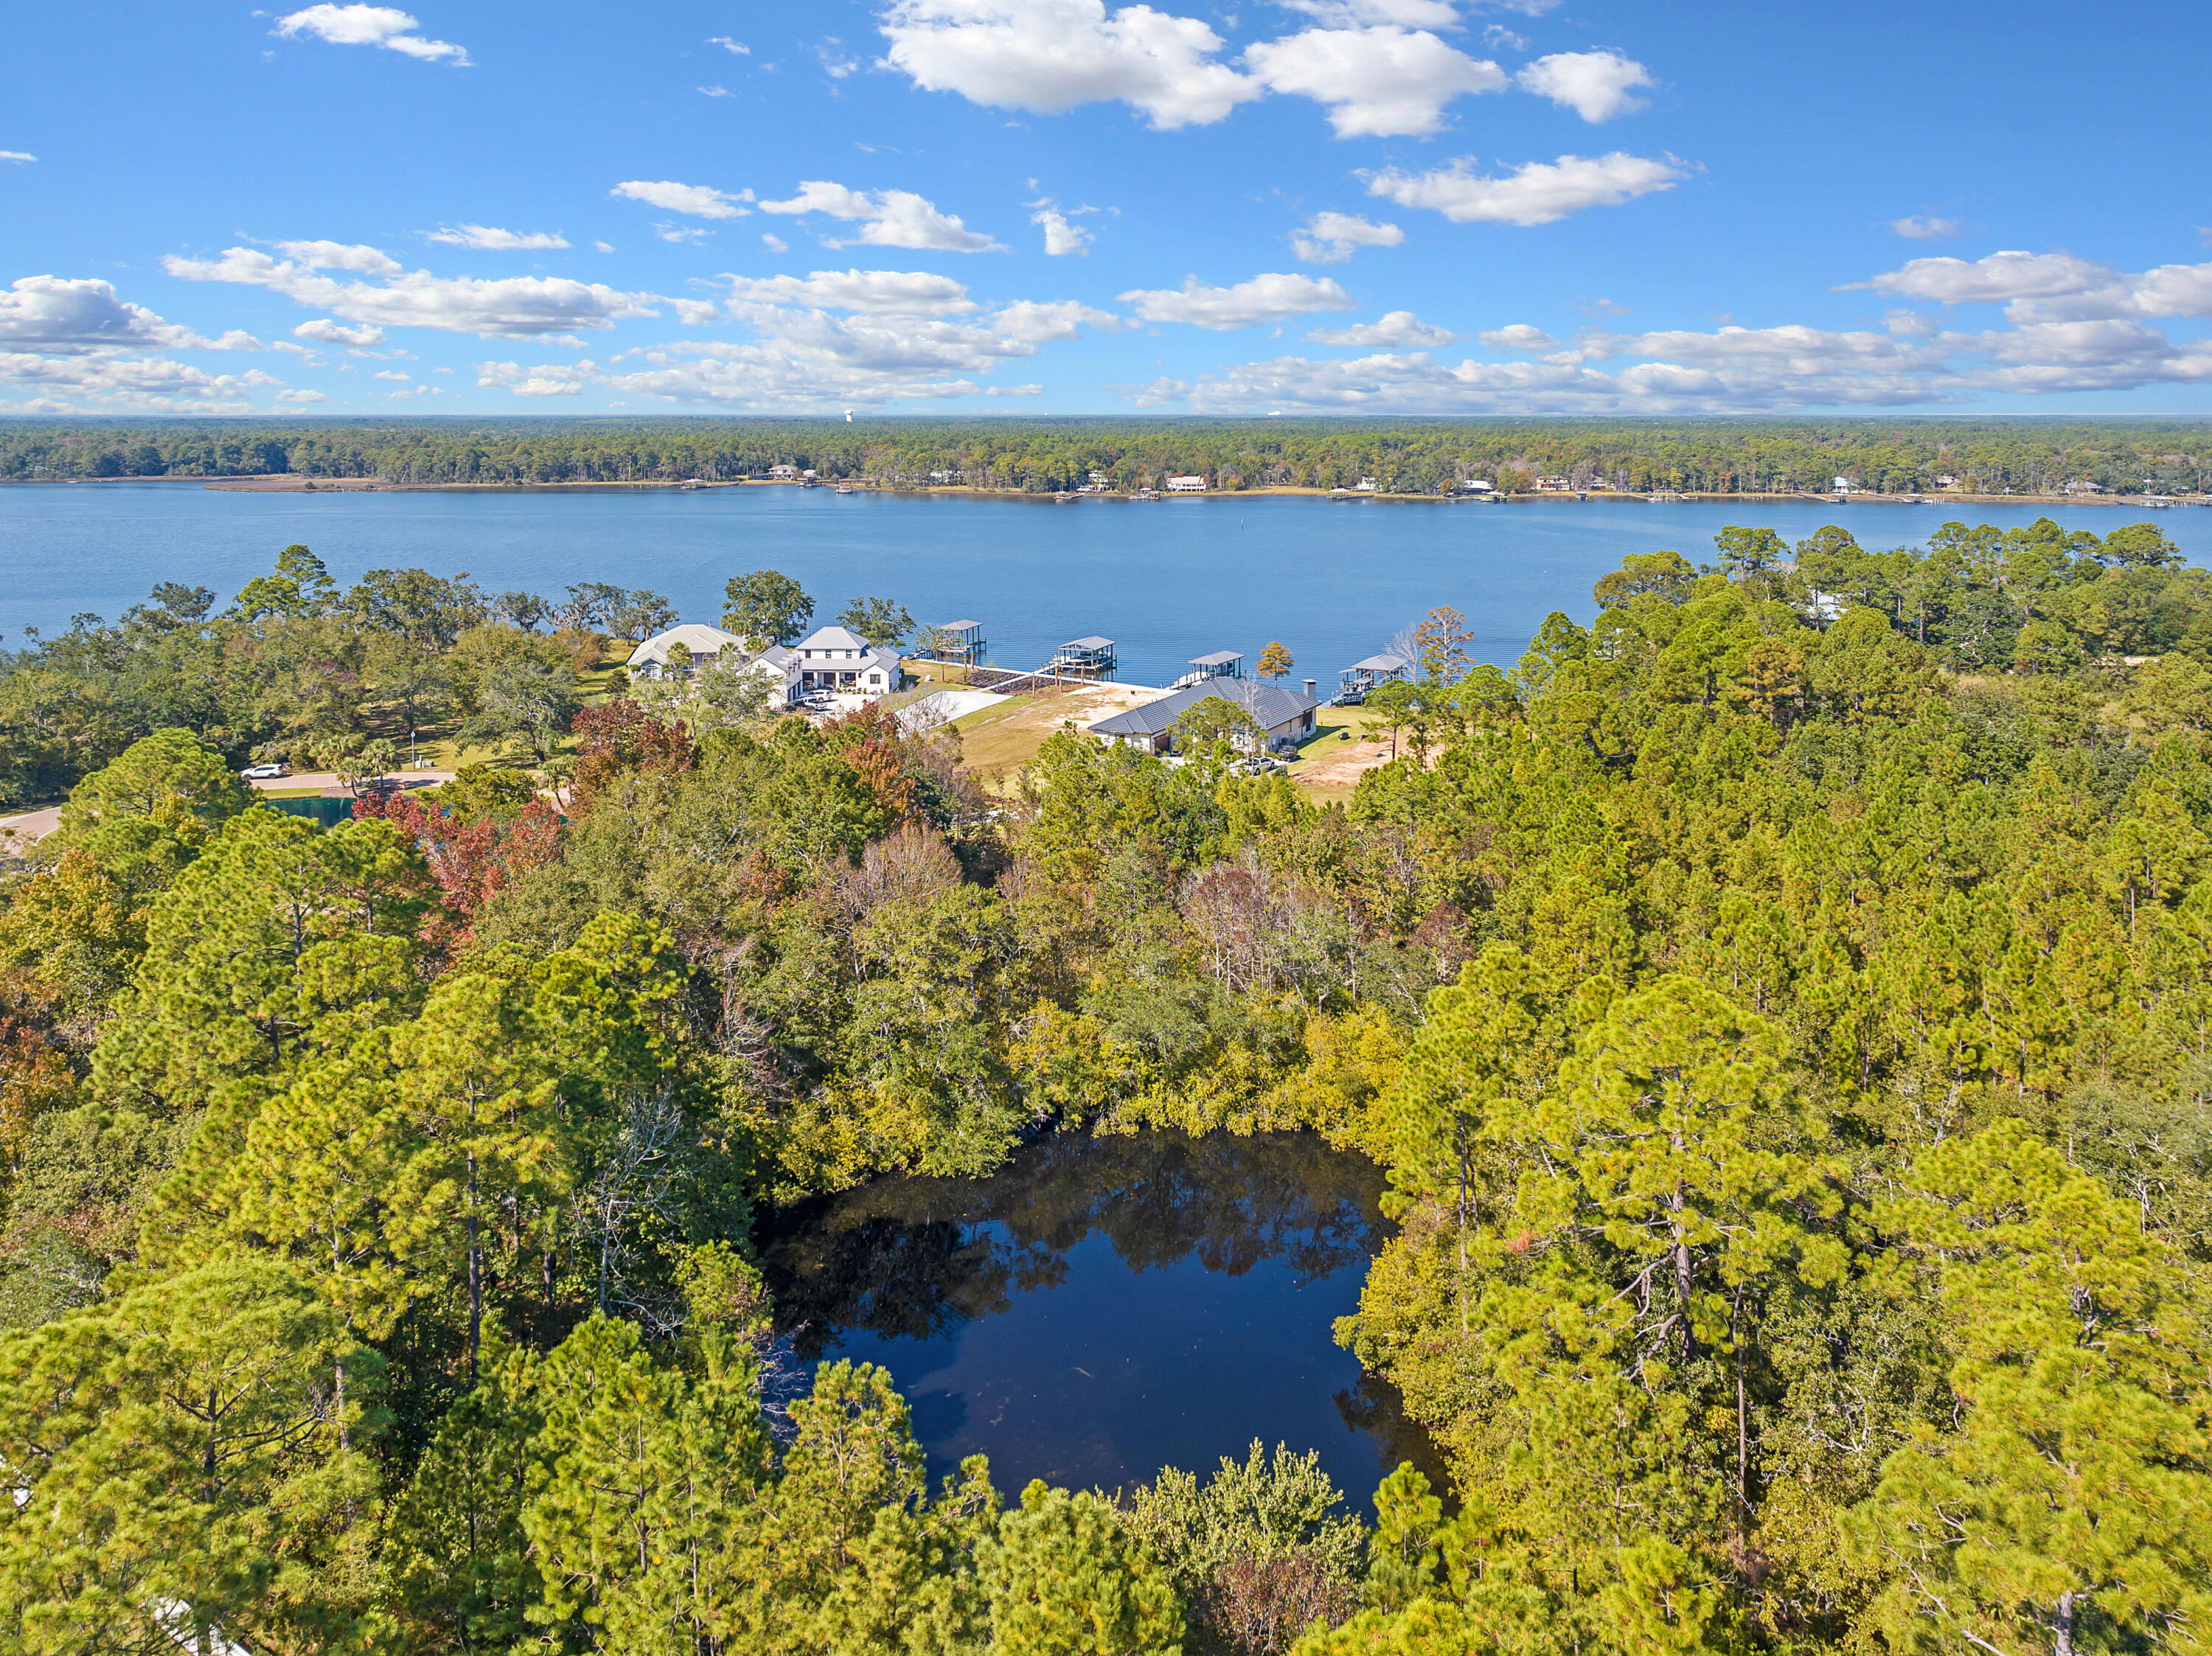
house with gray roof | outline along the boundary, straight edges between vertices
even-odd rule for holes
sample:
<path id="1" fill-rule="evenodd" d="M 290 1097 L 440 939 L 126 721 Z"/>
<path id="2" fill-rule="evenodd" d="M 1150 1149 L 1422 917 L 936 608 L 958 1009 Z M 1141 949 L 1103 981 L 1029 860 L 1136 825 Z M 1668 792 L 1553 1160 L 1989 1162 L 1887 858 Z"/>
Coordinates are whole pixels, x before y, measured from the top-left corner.
<path id="1" fill-rule="evenodd" d="M 1271 684 L 1234 679 L 1215 678 L 1184 688 L 1086 727 L 1089 733 L 1105 742 L 1123 743 L 1158 755 L 1173 750 L 1175 723 L 1186 710 L 1212 696 L 1243 708 L 1262 729 L 1269 749 L 1291 748 L 1314 733 L 1316 710 L 1322 704 L 1312 693 L 1314 680 L 1306 681 L 1307 693 L 1303 695 Z"/>

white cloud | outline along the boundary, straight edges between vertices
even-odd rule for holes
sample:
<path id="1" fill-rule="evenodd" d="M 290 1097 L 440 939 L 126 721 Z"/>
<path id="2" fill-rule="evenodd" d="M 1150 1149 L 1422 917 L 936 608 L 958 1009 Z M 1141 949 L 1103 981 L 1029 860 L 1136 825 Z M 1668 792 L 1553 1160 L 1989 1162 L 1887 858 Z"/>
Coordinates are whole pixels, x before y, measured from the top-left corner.
<path id="1" fill-rule="evenodd" d="M 1316 331 L 1305 336 L 1310 342 L 1332 346 L 1367 349 L 1385 348 L 1431 348 L 1450 344 L 1457 337 L 1452 331 L 1422 322 L 1409 310 L 1390 311 L 1375 323 L 1356 325 L 1344 329 Z"/>
<path id="2" fill-rule="evenodd" d="M 1896 235 L 1910 240 L 1929 240 L 1954 238 L 1965 234 L 1965 227 L 1958 220 L 1927 215 L 1911 215 L 1890 221 L 1887 227 Z"/>
<path id="3" fill-rule="evenodd" d="M 21 277 L 0 292 L 0 348 L 72 354 L 94 349 L 162 349 L 214 344 L 223 349 L 239 347 L 204 340 L 188 329 L 170 325 L 148 308 L 118 299 L 112 286 L 105 280 L 61 278 L 49 275 Z"/>
<path id="4" fill-rule="evenodd" d="M 2063 252 L 2039 254 L 2014 249 L 1971 262 L 1945 256 L 1911 260 L 1899 269 L 1849 287 L 1881 290 L 1948 305 L 1966 302 L 2002 303 L 2008 320 L 2024 326 L 2066 322 L 2212 316 L 2212 264 L 2166 265 L 2133 274 Z"/>
<path id="5" fill-rule="evenodd" d="M 687 227 L 665 222 L 653 226 L 653 234 L 657 239 L 676 245 L 700 245 L 714 233 L 704 227 Z"/>
<path id="6" fill-rule="evenodd" d="M 369 246 L 343 244 L 328 240 L 292 240 L 276 243 L 276 250 L 287 258 L 313 269 L 347 270 L 368 275 L 386 276 L 398 274 L 404 268 L 396 259 Z"/>
<path id="7" fill-rule="evenodd" d="M 36 155 L 27 152 L 21 152 L 10 150 L 0 150 L 0 161 L 17 164 L 34 162 L 38 160 Z"/>
<path id="8" fill-rule="evenodd" d="M 1285 39 L 1253 45 L 1244 55 L 1258 79 L 1273 91 L 1310 97 L 1325 105 L 1333 130 L 1339 137 L 1431 135 L 1443 128 L 1443 106 L 1461 95 L 1500 91 L 1509 82 L 1497 64 L 1462 54 L 1431 33 L 1376 25 L 1361 29 L 1311 28 Z"/>
<path id="9" fill-rule="evenodd" d="M 392 370 L 376 371 L 372 376 L 375 379 L 405 383 L 410 380 L 410 375 L 404 372 Z"/>
<path id="10" fill-rule="evenodd" d="M 1030 221 L 1042 227 L 1044 234 L 1044 252 L 1048 256 L 1086 255 L 1093 239 L 1090 231 L 1072 222 L 1065 213 L 1055 208 L 1045 207 L 1032 214 Z"/>
<path id="11" fill-rule="evenodd" d="M 1121 100 L 1140 111 L 1156 130 L 1218 122 L 1241 103 L 1262 94 L 1259 83 L 1213 59 L 1224 43 L 1206 23 L 1136 4 L 1109 13 L 1103 0 L 895 0 L 882 18 L 890 62 L 927 90 L 954 92 L 983 106 L 1055 114 L 1090 102 Z"/>
<path id="12" fill-rule="evenodd" d="M 728 36 L 709 37 L 708 44 L 718 45 L 733 55 L 743 56 L 750 56 L 750 47 Z"/>
<path id="13" fill-rule="evenodd" d="M 608 328 L 618 318 L 658 315 L 650 306 L 654 294 L 624 293 L 601 284 L 542 277 L 515 277 L 490 281 L 471 278 L 440 278 L 421 270 L 389 276 L 380 283 L 339 281 L 295 263 L 277 261 L 256 250 L 232 248 L 213 261 L 166 258 L 163 265 L 171 276 L 186 280 L 229 282 L 270 288 L 308 306 L 379 326 L 420 326 L 488 336 L 539 336 L 569 328 Z"/>
<path id="14" fill-rule="evenodd" d="M 1135 393 L 1139 406 L 1184 400 L 1199 414 L 1247 414 L 1289 407 L 1320 412 L 1553 414 L 1722 414 L 1749 410 L 1956 403 L 1984 391 L 2044 394 L 2212 383 L 2212 341 L 2174 342 L 2140 320 L 2110 319 L 2042 323 L 1983 333 L 1835 331 L 1800 325 L 1617 334 L 1587 330 L 1568 348 L 1526 324 L 1487 331 L 1478 337 L 1492 349 L 1548 352 L 1534 361 L 1443 363 L 1425 351 L 1381 354 L 1346 361 L 1288 357 L 1231 367 L 1188 385 L 1159 384 Z"/>
<path id="15" fill-rule="evenodd" d="M 458 227 L 444 227 L 425 237 L 430 241 L 482 251 L 528 251 L 568 248 L 571 244 L 557 233 L 517 233 L 501 228 L 465 222 Z"/>
<path id="16" fill-rule="evenodd" d="M 819 213 L 842 221 L 859 222 L 862 227 L 855 237 L 825 243 L 833 247 L 862 245 L 964 252 L 1005 252 L 1006 248 L 983 234 L 968 230 L 958 216 L 944 214 L 922 196 L 905 191 L 863 191 L 827 180 L 802 181 L 798 195 L 789 200 L 759 203 L 763 212 L 782 215 Z"/>
<path id="17" fill-rule="evenodd" d="M 878 315 L 949 315 L 971 312 L 980 308 L 969 299 L 967 287 L 952 278 L 929 272 L 850 270 L 843 271 L 817 270 L 803 279 L 787 275 L 761 278 L 728 276 L 733 302 L 850 311 Z"/>
<path id="18" fill-rule="evenodd" d="M 733 195 L 707 186 L 677 182 L 635 180 L 620 183 L 610 191 L 610 196 L 638 201 L 669 211 L 709 220 L 726 220 L 744 215 L 750 209 L 744 204 L 755 199 L 750 189 Z"/>
<path id="19" fill-rule="evenodd" d="M 283 383 L 258 371 L 242 375 L 216 375 L 164 358 L 93 352 L 59 355 L 0 351 L 0 383 L 27 386 L 56 397 L 89 400 L 94 406 L 121 411 L 216 413 L 251 411 L 252 392 Z M 57 410 L 80 411 L 74 402 L 56 404 Z"/>
<path id="20" fill-rule="evenodd" d="M 1225 331 L 1320 311 L 1340 311 L 1353 308 L 1354 300 L 1334 280 L 1285 273 L 1267 273 L 1227 288 L 1208 287 L 1190 276 L 1181 290 L 1132 290 L 1117 296 L 1134 306 L 1138 316 L 1147 321 L 1186 323 L 1209 330 Z"/>
<path id="21" fill-rule="evenodd" d="M 297 404 L 310 404 L 328 400 L 325 393 L 315 390 L 305 388 L 296 388 L 279 391 L 275 393 L 276 400 L 281 403 Z"/>
<path id="22" fill-rule="evenodd" d="M 1426 172 L 1412 174 L 1394 167 L 1364 174 L 1370 192 L 1409 207 L 1432 208 L 1455 222 L 1495 221 L 1528 227 L 1549 223 L 1592 207 L 1618 205 L 1637 197 L 1672 187 L 1689 174 L 1681 164 L 1614 152 L 1595 158 L 1561 155 L 1555 163 L 1528 162 L 1500 177 L 1476 173 L 1472 159 L 1464 157 Z"/>
<path id="23" fill-rule="evenodd" d="M 319 3 L 278 19 L 276 33 L 288 39 L 307 35 L 334 45 L 376 46 L 392 50 L 425 62 L 446 61 L 458 67 L 471 66 L 466 50 L 457 45 L 424 38 L 415 31 L 420 27 L 415 16 L 396 8 L 364 4 Z"/>
<path id="24" fill-rule="evenodd" d="M 1447 0 L 1280 0 L 1287 8 L 1310 15 L 1325 24 L 1338 26 L 1393 25 L 1420 28 L 1454 28 L 1460 23 L 1456 8 Z"/>
<path id="25" fill-rule="evenodd" d="M 1011 386 L 992 386 L 985 389 L 983 395 L 992 397 L 1024 397 L 1042 395 L 1046 388 L 1039 383 Z"/>
<path id="26" fill-rule="evenodd" d="M 1084 326 L 1112 330 L 1121 325 L 1121 319 L 1111 313 L 1073 301 L 1021 301 L 1008 304 L 989 318 L 990 324 L 1004 337 L 1031 344 L 1074 338 Z"/>
<path id="27" fill-rule="evenodd" d="M 1634 88 L 1656 85 L 1646 67 L 1616 52 L 1549 54 L 1522 68 L 1516 80 L 1525 89 L 1574 111 L 1589 123 L 1600 123 L 1644 107 L 1645 100 L 1632 95 Z"/>
<path id="28" fill-rule="evenodd" d="M 1514 324 L 1498 329 L 1482 331 L 1476 337 L 1481 344 L 1495 351 L 1540 352 L 1555 350 L 1560 346 L 1559 341 L 1540 329 L 1528 324 Z"/>
<path id="29" fill-rule="evenodd" d="M 478 364 L 478 387 L 508 390 L 519 397 L 577 396 L 597 375 L 596 366 L 588 361 L 574 365 L 542 364 L 526 369 L 514 361 L 486 361 Z"/>
<path id="30" fill-rule="evenodd" d="M 771 233 L 763 233 L 761 238 L 763 244 L 772 252 L 779 254 L 787 253 L 789 250 L 788 244 L 780 237 Z"/>
<path id="31" fill-rule="evenodd" d="M 1404 243 L 1404 231 L 1395 224 L 1372 222 L 1361 216 L 1331 211 L 1318 212 L 1292 238 L 1293 251 L 1298 258 L 1307 263 L 1325 264 L 1344 263 L 1361 246 L 1395 246 Z"/>
<path id="32" fill-rule="evenodd" d="M 295 337 L 328 345 L 367 349 L 382 343 L 385 336 L 382 329 L 373 325 L 348 327 L 324 318 L 299 324 L 293 331 Z"/>
<path id="33" fill-rule="evenodd" d="M 681 324 L 689 326 L 710 325 L 719 320 L 721 313 L 713 302 L 678 298 L 670 301 Z"/>
<path id="34" fill-rule="evenodd" d="M 720 85 L 699 85 L 695 89 L 703 95 L 712 98 L 725 98 L 732 95 L 726 88 Z"/>
<path id="35" fill-rule="evenodd" d="M 593 245 L 595 250 L 602 253 L 612 253 L 617 250 L 612 244 L 601 240 L 597 240 Z"/>

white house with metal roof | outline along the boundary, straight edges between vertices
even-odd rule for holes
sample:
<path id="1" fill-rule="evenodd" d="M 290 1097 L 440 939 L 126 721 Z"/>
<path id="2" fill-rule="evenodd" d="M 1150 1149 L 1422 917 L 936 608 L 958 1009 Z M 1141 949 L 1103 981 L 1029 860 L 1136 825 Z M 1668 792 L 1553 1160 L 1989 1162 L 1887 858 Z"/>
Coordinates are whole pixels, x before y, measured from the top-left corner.
<path id="1" fill-rule="evenodd" d="M 1103 741 L 1133 746 L 1157 755 L 1173 750 L 1175 723 L 1185 711 L 1210 697 L 1225 701 L 1249 713 L 1262 730 L 1268 749 L 1291 749 L 1314 733 L 1316 711 L 1322 704 L 1310 692 L 1315 681 L 1307 680 L 1308 694 L 1301 695 L 1273 685 L 1235 679 L 1214 678 L 1181 689 L 1088 726 L 1086 731 Z"/>
<path id="2" fill-rule="evenodd" d="M 831 626 L 820 628 L 791 648 L 789 694 L 794 701 L 819 697 L 824 694 L 871 700 L 898 689 L 904 675 L 903 659 L 893 651 L 874 645 L 846 628 Z"/>

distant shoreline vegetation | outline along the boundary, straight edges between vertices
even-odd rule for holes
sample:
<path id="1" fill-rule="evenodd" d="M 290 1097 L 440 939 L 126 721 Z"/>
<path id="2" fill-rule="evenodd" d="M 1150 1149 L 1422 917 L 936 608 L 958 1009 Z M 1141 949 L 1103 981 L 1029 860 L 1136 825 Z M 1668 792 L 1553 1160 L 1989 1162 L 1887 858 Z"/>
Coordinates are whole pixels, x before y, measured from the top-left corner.
<path id="1" fill-rule="evenodd" d="M 1094 485 L 1122 492 L 1163 487 L 1170 476 L 1203 476 L 1211 492 L 1353 488 L 1368 478 L 1380 494 L 1432 494 L 1477 478 L 1511 494 L 1550 478 L 1571 488 L 1717 495 L 1832 493 L 1838 477 L 1866 494 L 2054 495 L 2071 491 L 2203 496 L 2212 476 L 2212 420 L 1593 421 L 1283 419 L 1224 421 L 886 419 L 860 422 L 704 417 L 539 418 L 9 420 L 0 422 L 0 480 L 293 476 L 407 486 L 737 482 L 782 466 L 816 470 L 823 482 L 1052 494 Z"/>

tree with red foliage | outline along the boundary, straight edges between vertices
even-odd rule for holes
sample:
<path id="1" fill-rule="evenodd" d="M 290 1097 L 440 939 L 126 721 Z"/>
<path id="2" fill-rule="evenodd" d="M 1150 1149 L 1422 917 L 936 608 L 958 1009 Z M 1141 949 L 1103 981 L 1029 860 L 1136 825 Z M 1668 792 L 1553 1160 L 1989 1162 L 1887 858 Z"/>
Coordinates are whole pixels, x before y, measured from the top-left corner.
<path id="1" fill-rule="evenodd" d="M 635 701 L 623 696 L 580 711 L 570 727 L 577 740 L 577 761 L 570 796 L 579 815 L 587 811 L 596 795 L 624 769 L 668 774 L 689 769 L 696 761 L 696 751 L 684 727 L 648 715 Z"/>
<path id="2" fill-rule="evenodd" d="M 444 810 L 405 794 L 372 795 L 356 802 L 354 816 L 382 818 L 416 839 L 448 906 L 467 921 L 496 893 L 529 872 L 559 860 L 564 824 L 560 816 L 545 799 L 534 799 L 507 818 L 487 814 L 464 823 Z"/>
<path id="3" fill-rule="evenodd" d="M 848 765 L 887 810 L 902 821 L 912 813 L 916 785 L 908 763 L 910 741 L 895 717 L 873 702 L 830 721 L 823 728 L 829 747 Z"/>

